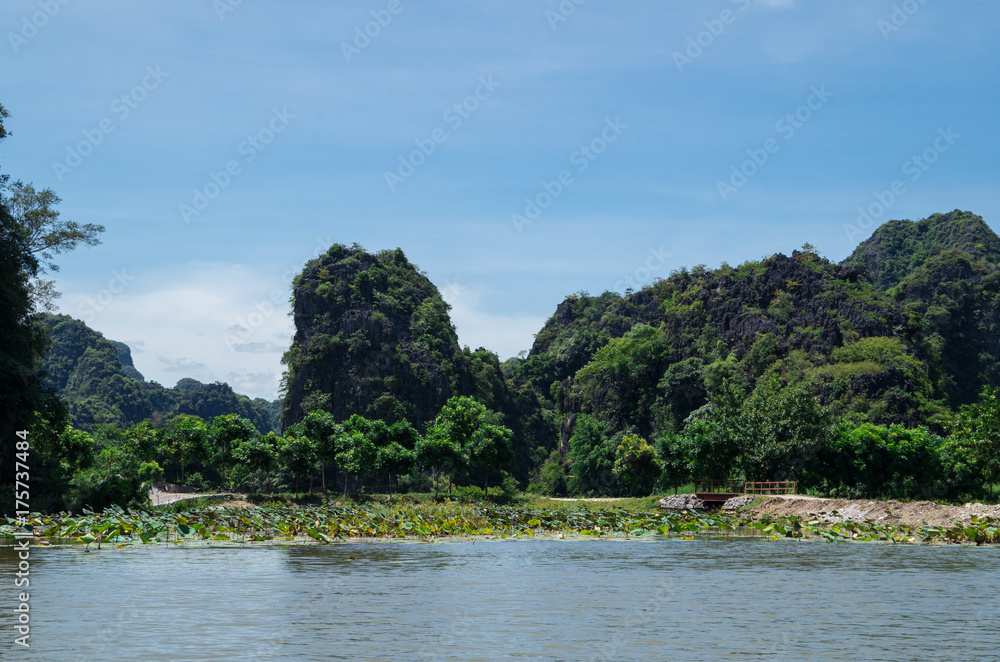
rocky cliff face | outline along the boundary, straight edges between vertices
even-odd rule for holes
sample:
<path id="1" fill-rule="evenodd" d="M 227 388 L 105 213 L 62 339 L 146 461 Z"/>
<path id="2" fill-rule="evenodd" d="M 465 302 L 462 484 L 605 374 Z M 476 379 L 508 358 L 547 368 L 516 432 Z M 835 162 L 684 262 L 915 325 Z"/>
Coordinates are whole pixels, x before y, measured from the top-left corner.
<path id="1" fill-rule="evenodd" d="M 354 413 L 391 422 L 406 419 L 420 426 L 433 418 L 458 386 L 459 376 L 456 366 L 462 359 L 455 332 L 448 316 L 448 307 L 435 286 L 408 261 L 401 250 L 370 254 L 358 247 L 348 248 L 336 244 L 324 255 L 308 264 L 294 282 L 294 316 L 296 332 L 291 349 L 285 354 L 287 394 L 283 422 L 284 427 L 300 421 L 307 412 L 322 408 L 342 421 Z"/>
<path id="2" fill-rule="evenodd" d="M 911 279 L 925 268 L 933 268 L 933 262 L 945 254 L 953 252 L 964 255 L 973 263 L 981 263 L 993 270 L 1000 264 L 1000 239 L 980 217 L 970 212 L 956 210 L 945 214 L 936 214 L 919 221 L 890 221 L 877 228 L 870 238 L 861 243 L 843 263 L 867 271 L 879 289 L 886 290 Z"/>
<path id="3" fill-rule="evenodd" d="M 452 395 L 472 395 L 504 415 L 504 424 L 514 429 L 515 473 L 525 475 L 531 464 L 530 453 L 537 445 L 548 446 L 552 434 L 542 419 L 533 391 L 521 388 L 506 376 L 496 356 L 485 350 L 462 350 L 448 313 L 449 308 L 434 285 L 397 249 L 371 254 L 359 246 L 336 245 L 323 255 L 307 264 L 293 284 L 295 335 L 292 346 L 283 359 L 286 364 L 284 426 L 293 425 L 313 410 L 326 410 L 342 421 L 353 414 L 393 422 L 405 419 L 423 430 Z"/>
<path id="4" fill-rule="evenodd" d="M 723 378 L 741 384 L 749 393 L 760 379 L 776 373 L 787 382 L 806 382 L 824 404 L 834 404 L 846 411 L 863 409 L 880 422 L 919 423 L 932 414 L 927 402 L 931 396 L 925 352 L 912 335 L 902 308 L 865 281 L 863 273 L 852 267 L 831 264 L 814 253 L 794 251 L 791 257 L 780 254 L 732 269 L 681 271 L 620 303 L 621 317 L 639 324 L 595 353 L 587 365 L 564 382 L 567 409 L 602 415 L 616 428 L 634 427 L 646 435 L 670 425 L 678 428 L 689 414 L 705 404 Z M 874 338 L 892 339 L 888 350 L 877 350 L 861 341 Z M 851 357 L 837 356 L 837 350 L 848 346 L 861 348 Z M 623 326 L 620 319 L 607 326 Z"/>
<path id="5" fill-rule="evenodd" d="M 957 210 L 946 214 L 936 214 L 919 222 L 893 221 L 882 226 L 844 262 L 866 269 L 878 287 L 900 304 L 919 329 L 940 368 L 944 391 L 953 406 L 972 402 L 983 385 L 1000 385 L 1000 239 L 978 215 Z"/>

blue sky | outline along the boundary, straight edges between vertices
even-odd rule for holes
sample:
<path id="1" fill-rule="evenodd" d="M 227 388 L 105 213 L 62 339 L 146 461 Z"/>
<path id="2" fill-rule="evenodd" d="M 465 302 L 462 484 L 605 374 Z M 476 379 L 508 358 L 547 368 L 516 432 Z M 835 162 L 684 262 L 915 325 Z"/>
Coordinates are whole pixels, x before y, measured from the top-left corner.
<path id="1" fill-rule="evenodd" d="M 525 349 L 565 295 L 642 286 L 682 265 L 734 263 L 814 243 L 827 258 L 841 260 L 882 221 L 969 209 L 997 226 L 1000 3 L 985 1 L 782 0 L 642 1 L 552 0 L 461 3 L 378 0 L 349 3 L 200 0 L 173 3 L 7 0 L 0 8 L 0 95 L 13 135 L 0 146 L 1 171 L 59 193 L 63 218 L 106 225 L 103 244 L 61 257 L 59 311 L 84 320 L 108 337 L 130 343 L 138 370 L 167 386 L 184 377 L 227 382 L 240 392 L 273 399 L 292 332 L 289 310 L 290 280 L 306 261 L 334 242 L 403 250 L 443 290 L 463 344 L 491 349 L 504 359 Z"/>

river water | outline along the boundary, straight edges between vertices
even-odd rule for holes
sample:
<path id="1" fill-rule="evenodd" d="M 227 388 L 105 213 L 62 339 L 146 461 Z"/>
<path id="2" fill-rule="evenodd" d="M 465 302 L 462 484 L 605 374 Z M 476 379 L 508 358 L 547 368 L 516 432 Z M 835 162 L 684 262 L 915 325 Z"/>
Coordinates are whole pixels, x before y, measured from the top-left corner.
<path id="1" fill-rule="evenodd" d="M 31 649 L 14 645 L 15 557 L 8 546 L 0 551 L 0 659 L 52 662 L 84 660 L 262 662 L 266 660 L 758 660 L 1000 660 L 1000 548 L 884 545 L 732 538 L 684 540 L 538 540 L 417 543 L 380 542 L 318 546 L 219 548 L 154 545 L 86 553 L 79 548 L 31 548 Z"/>

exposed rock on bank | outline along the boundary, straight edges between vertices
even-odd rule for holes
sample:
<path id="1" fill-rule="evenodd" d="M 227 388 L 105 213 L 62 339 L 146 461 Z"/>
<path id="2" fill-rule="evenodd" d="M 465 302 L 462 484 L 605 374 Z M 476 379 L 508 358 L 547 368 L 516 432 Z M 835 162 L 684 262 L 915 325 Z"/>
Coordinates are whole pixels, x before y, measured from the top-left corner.
<path id="1" fill-rule="evenodd" d="M 722 510 L 727 511 L 735 511 L 749 505 L 754 501 L 755 497 L 750 495 L 743 495 L 730 498 L 722 505 Z"/>
<path id="2" fill-rule="evenodd" d="M 658 505 L 658 509 L 671 510 L 701 510 L 705 508 L 704 502 L 696 496 L 692 494 L 683 494 L 681 495 L 674 495 L 661 499 Z"/>

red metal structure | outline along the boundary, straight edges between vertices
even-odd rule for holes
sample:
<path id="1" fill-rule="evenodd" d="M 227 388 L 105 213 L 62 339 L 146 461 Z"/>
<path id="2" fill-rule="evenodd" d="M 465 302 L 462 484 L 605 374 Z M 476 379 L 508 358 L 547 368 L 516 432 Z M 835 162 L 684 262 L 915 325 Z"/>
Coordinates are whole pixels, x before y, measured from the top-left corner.
<path id="1" fill-rule="evenodd" d="M 796 494 L 796 481 L 766 481 L 762 482 L 746 482 L 743 489 L 745 494 Z"/>
<path id="2" fill-rule="evenodd" d="M 739 480 L 719 480 L 707 479 L 694 482 L 695 495 L 709 506 L 720 506 L 730 498 L 741 495 L 745 481 Z"/>
<path id="3" fill-rule="evenodd" d="M 694 482 L 695 495 L 709 506 L 721 505 L 730 498 L 747 494 L 759 495 L 764 494 L 796 494 L 796 481 L 756 481 L 703 479 Z"/>

